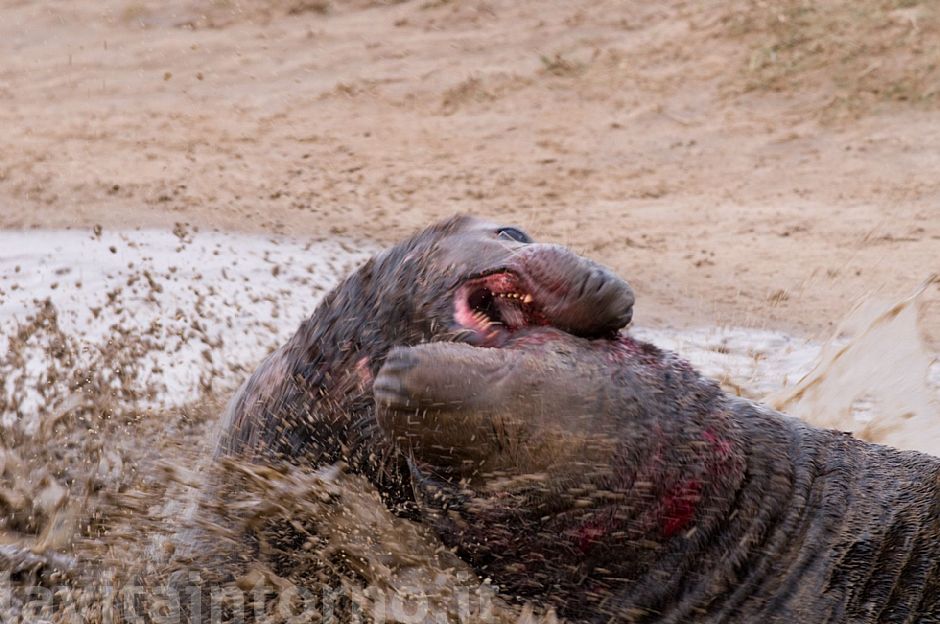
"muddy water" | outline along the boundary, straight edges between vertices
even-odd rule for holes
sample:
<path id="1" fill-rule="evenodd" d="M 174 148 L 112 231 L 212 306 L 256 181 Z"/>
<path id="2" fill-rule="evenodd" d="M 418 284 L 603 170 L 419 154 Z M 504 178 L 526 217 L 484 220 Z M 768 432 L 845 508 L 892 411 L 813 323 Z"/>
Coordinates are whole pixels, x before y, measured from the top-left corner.
<path id="1" fill-rule="evenodd" d="M 0 232 L 0 566 L 11 571 L 0 586 L 0 619 L 7 621 L 28 611 L 30 621 L 121 621 L 143 613 L 175 621 L 175 604 L 163 591 L 168 580 L 208 569 L 218 576 L 199 581 L 218 584 L 226 609 L 254 609 L 252 619 L 281 622 L 302 615 L 314 621 L 358 617 L 408 622 L 455 620 L 507 621 L 551 619 L 551 615 L 511 607 L 419 527 L 388 514 L 366 484 L 335 469 L 281 472 L 231 464 L 221 467 L 224 497 L 201 497 L 216 417 L 229 394 L 269 349 L 284 341 L 334 282 L 375 249 L 345 241 L 304 241 L 178 230 L 174 232 Z M 867 438 L 939 453 L 934 447 L 940 367 L 918 338 L 916 296 L 901 303 L 860 308 L 826 345 L 771 330 L 635 328 L 636 335 L 682 354 L 732 392 L 767 401 L 807 420 L 854 431 Z M 210 535 L 211 555 L 181 553 L 179 534 Z M 247 546 L 237 540 L 237 526 L 275 526 L 269 538 Z M 284 545 L 276 537 L 278 523 L 287 524 L 305 540 Z M 292 561 L 277 568 L 237 554 L 259 553 L 265 562 Z"/>

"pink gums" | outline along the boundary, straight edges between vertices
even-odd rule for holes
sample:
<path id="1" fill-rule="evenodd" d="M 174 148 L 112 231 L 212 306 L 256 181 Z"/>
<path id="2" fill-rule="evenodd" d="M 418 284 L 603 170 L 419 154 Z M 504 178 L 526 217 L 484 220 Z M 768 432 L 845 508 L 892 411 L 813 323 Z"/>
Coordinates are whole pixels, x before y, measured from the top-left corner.
<path id="1" fill-rule="evenodd" d="M 513 293 L 532 295 L 519 276 L 508 272 L 493 274 L 467 282 L 458 289 L 454 302 L 454 318 L 457 324 L 478 334 L 483 340 L 483 346 L 501 346 L 513 330 L 528 326 L 544 326 L 552 324 L 531 300 L 521 308 L 525 320 L 520 327 L 500 325 L 488 325 L 477 317 L 470 305 L 469 297 L 477 289 L 484 288 L 496 296 Z"/>

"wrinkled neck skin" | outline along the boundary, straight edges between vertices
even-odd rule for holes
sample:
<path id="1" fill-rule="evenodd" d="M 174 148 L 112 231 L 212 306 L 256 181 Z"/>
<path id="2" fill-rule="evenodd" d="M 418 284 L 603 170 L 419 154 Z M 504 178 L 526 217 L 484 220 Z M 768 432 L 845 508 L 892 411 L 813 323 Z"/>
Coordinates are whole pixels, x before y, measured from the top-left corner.
<path id="1" fill-rule="evenodd" d="M 714 622 L 856 622 L 904 620 L 906 611 L 940 614 L 940 530 L 938 492 L 940 460 L 866 444 L 836 432 L 819 430 L 750 402 L 727 396 L 678 357 L 623 336 L 614 349 L 602 347 L 585 367 L 610 376 L 611 390 L 594 409 L 620 432 L 620 445 L 605 467 L 591 461 L 570 468 L 568 480 L 528 483 L 518 474 L 492 489 L 454 480 L 414 463 L 411 472 L 425 513 L 444 539 L 509 595 L 525 600 L 550 600 L 564 618 L 575 621 Z"/>

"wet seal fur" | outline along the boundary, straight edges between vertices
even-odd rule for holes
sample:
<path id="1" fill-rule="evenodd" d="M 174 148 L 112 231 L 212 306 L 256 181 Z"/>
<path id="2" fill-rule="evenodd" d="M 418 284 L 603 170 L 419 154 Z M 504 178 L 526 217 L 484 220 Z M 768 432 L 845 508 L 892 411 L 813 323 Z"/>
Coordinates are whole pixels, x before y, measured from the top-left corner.
<path id="1" fill-rule="evenodd" d="M 582 622 L 940 622 L 940 459 L 859 441 L 841 432 L 818 429 L 747 400 L 727 395 L 677 356 L 628 337 L 590 341 L 550 329 L 531 329 L 515 335 L 500 348 L 477 348 L 460 344 L 431 344 L 391 351 L 374 384 L 381 426 L 407 453 L 424 520 L 482 576 L 491 577 L 504 595 L 553 604 L 563 618 Z"/>

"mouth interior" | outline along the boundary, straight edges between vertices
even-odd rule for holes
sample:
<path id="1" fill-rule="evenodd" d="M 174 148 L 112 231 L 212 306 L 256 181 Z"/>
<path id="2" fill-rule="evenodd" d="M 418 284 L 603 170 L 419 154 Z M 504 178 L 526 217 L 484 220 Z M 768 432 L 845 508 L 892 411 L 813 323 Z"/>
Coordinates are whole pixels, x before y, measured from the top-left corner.
<path id="1" fill-rule="evenodd" d="M 502 271 L 466 281 L 458 290 L 455 297 L 455 320 L 460 327 L 469 332 L 469 342 L 483 346 L 498 346 L 515 331 L 523 327 L 548 324 L 534 295 L 517 274 L 509 271 Z"/>

